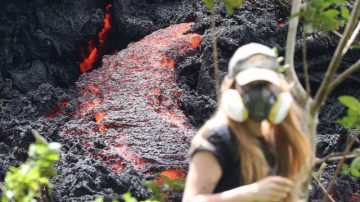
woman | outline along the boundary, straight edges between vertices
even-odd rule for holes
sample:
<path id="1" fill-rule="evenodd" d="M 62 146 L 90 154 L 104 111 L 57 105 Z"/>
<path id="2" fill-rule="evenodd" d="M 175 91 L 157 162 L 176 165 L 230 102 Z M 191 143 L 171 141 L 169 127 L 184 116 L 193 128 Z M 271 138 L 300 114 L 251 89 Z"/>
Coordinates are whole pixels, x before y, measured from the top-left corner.
<path id="1" fill-rule="evenodd" d="M 189 169 L 183 198 L 183 202 L 240 201 L 297 201 L 301 198 L 303 187 L 309 176 L 310 160 L 312 154 L 310 144 L 308 140 L 301 131 L 298 120 L 299 116 L 296 105 L 289 92 L 289 87 L 283 77 L 278 72 L 278 66 L 274 52 L 269 48 L 260 44 L 252 43 L 239 48 L 230 60 L 228 73 L 223 82 L 221 91 L 222 95 L 217 111 L 213 117 L 205 123 L 194 138 L 190 149 L 191 155 L 191 161 Z"/>

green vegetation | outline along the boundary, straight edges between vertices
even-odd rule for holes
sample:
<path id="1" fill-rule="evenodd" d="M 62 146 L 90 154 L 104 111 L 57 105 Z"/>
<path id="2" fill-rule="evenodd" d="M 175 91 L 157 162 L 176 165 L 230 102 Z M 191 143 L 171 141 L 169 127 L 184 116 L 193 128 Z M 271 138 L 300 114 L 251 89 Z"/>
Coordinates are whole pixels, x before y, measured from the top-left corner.
<path id="1" fill-rule="evenodd" d="M 177 192 L 181 192 L 184 188 L 184 182 L 185 182 L 184 178 L 180 177 L 173 179 L 173 180 L 166 176 L 167 175 L 160 174 L 160 180 L 156 180 L 146 181 L 142 184 L 147 187 L 148 187 L 152 190 L 153 194 L 154 195 L 150 198 L 139 202 L 161 202 L 166 201 L 167 197 L 167 194 L 174 191 Z M 138 200 L 132 196 L 130 192 L 128 192 L 122 195 L 122 199 L 126 202 L 138 202 Z M 103 202 L 103 197 L 99 197 L 92 202 Z M 112 202 L 117 202 L 119 201 L 114 199 Z"/>
<path id="2" fill-rule="evenodd" d="M 355 97 L 351 96 L 341 96 L 340 98 L 339 96 L 339 101 L 343 104 L 348 108 L 347 113 L 348 114 L 341 119 L 337 121 L 337 123 L 348 129 L 360 129 L 360 102 Z"/>
<path id="3" fill-rule="evenodd" d="M 156 181 L 145 181 L 143 184 L 151 189 L 154 194 L 150 199 L 150 201 L 146 201 L 144 202 L 159 201 L 161 202 L 166 200 L 166 197 L 167 195 L 163 193 L 168 193 L 172 191 L 176 191 L 178 192 L 183 190 L 184 188 L 184 179 L 179 177 L 173 180 L 169 179 L 166 175 L 160 174 L 161 182 L 163 183 L 160 183 Z"/>
<path id="4" fill-rule="evenodd" d="M 47 143 L 36 131 L 32 131 L 36 140 L 36 143 L 30 145 L 28 152 L 28 157 L 27 161 L 18 168 L 11 166 L 5 177 L 4 186 L 1 188 L 3 192 L 2 198 L 2 202 L 14 201 L 23 202 L 28 202 L 37 201 L 36 199 L 42 201 L 44 187 L 51 191 L 51 185 L 49 181 L 49 177 L 55 176 L 57 173 L 54 167 L 54 163 L 60 160 L 60 156 L 56 153 L 60 151 L 61 145 L 58 143 Z"/>
<path id="5" fill-rule="evenodd" d="M 349 11 L 345 5 L 347 0 L 312 0 L 303 4 L 300 12 L 293 16 L 301 16 L 305 21 L 304 25 L 304 29 L 306 33 L 312 33 L 316 31 L 330 32 L 338 29 L 342 27 L 349 18 Z"/>
<path id="6" fill-rule="evenodd" d="M 227 11 L 228 14 L 231 15 L 233 14 L 234 10 L 235 9 L 242 5 L 244 0 L 203 0 L 208 9 L 212 12 L 214 12 L 215 8 L 217 2 L 223 2 L 225 4 Z"/>
<path id="7" fill-rule="evenodd" d="M 353 129 L 360 130 L 360 101 L 355 98 L 351 96 L 342 96 L 340 97 L 339 98 L 340 102 L 344 104 L 348 109 L 347 110 L 347 115 L 345 116 L 341 119 L 336 122 L 340 124 L 344 127 L 348 129 Z M 341 165 L 342 173 L 346 175 L 350 174 L 351 175 L 356 177 L 360 177 L 360 149 L 355 149 L 352 153 L 355 158 L 356 159 L 353 159 L 350 165 L 346 164 Z"/>

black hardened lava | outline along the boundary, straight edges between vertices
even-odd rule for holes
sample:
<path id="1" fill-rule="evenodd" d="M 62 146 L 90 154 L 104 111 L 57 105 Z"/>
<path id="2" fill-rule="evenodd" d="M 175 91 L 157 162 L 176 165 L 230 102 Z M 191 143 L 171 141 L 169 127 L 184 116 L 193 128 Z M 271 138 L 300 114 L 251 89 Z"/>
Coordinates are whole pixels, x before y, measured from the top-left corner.
<path id="1" fill-rule="evenodd" d="M 17 166 L 26 159 L 28 146 L 33 140 L 30 130 L 37 129 L 47 140 L 62 142 L 61 160 L 57 166 L 59 175 L 53 179 L 54 193 L 48 197 L 52 201 L 88 201 L 101 194 L 107 199 L 116 198 L 128 191 L 143 199 L 151 195 L 149 190 L 141 185 L 142 181 L 155 178 L 155 173 L 183 176 L 188 164 L 187 150 L 191 137 L 206 119 L 212 114 L 216 107 L 214 86 L 212 50 L 210 30 L 210 15 L 200 0 L 53 0 L 1 0 L 0 5 L 0 185 L 4 179 L 5 173 L 11 165 Z M 222 78 L 226 73 L 228 61 L 236 48 L 249 42 L 258 42 L 278 49 L 283 55 L 290 8 L 286 1 L 248 1 L 231 16 L 227 15 L 223 6 L 218 6 L 216 20 L 221 73 Z M 317 139 L 317 156 L 323 157 L 332 152 L 343 150 L 349 133 L 334 122 L 345 113 L 345 108 L 338 103 L 337 96 L 345 94 L 354 95 L 360 99 L 360 74 L 356 73 L 335 91 L 321 111 Z M 315 34 L 307 37 L 312 93 L 318 88 L 338 40 L 337 36 Z M 355 194 L 360 188 L 358 179 L 341 175 L 337 180 L 334 195 L 335 201 L 357 201 L 359 196 Z M 302 38 L 300 33 L 297 38 L 295 63 L 299 77 L 303 79 L 301 54 Z M 350 50 L 341 66 L 342 70 L 360 58 L 360 50 Z M 91 68 L 81 75 L 80 64 L 90 58 L 95 48 L 102 53 L 95 56 L 96 62 L 88 60 Z M 311 201 L 322 200 L 322 191 L 314 182 L 310 194 Z M 326 169 L 323 175 L 323 184 L 327 186 L 336 164 Z M 109 19 L 110 30 L 105 29 L 105 19 Z M 101 63 L 101 54 L 114 54 L 104 58 Z M 179 195 L 174 195 L 172 201 L 179 201 Z M 149 34 L 171 25 L 168 29 Z M 103 33 L 106 41 L 99 40 Z M 194 22 L 192 26 L 188 24 L 174 24 Z M 354 1 L 349 1 L 350 8 Z M 136 50 L 143 54 L 137 55 Z M 358 141 L 354 147 L 359 147 Z"/>

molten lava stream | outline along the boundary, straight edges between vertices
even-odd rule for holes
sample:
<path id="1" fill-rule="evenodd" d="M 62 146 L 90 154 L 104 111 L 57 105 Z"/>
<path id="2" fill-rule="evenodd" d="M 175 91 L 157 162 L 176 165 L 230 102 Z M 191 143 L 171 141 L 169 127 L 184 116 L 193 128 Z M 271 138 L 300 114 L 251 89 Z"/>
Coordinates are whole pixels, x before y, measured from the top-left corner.
<path id="1" fill-rule="evenodd" d="M 102 67 L 80 77 L 77 83 L 78 97 L 70 103 L 78 103 L 72 117 L 61 129 L 60 135 L 67 136 L 67 139 L 80 142 L 85 150 L 88 150 L 92 157 L 100 160 L 115 172 L 122 172 L 128 166 L 135 171 L 144 174 L 149 174 L 153 170 L 163 170 L 163 174 L 171 179 L 182 175 L 180 170 L 187 164 L 189 143 L 189 138 L 196 133 L 186 122 L 186 117 L 179 108 L 179 100 L 183 93 L 175 81 L 175 72 L 176 62 L 181 59 L 176 57 L 194 54 L 201 41 L 202 36 L 197 34 L 182 34 L 191 28 L 191 22 L 172 26 L 155 32 L 141 40 L 130 45 L 126 49 L 119 51 L 116 55 L 104 57 Z M 99 38 L 107 31 L 102 31 Z"/>
<path id="2" fill-rule="evenodd" d="M 111 18 L 110 11 L 112 4 L 108 4 L 105 8 L 106 14 L 105 12 L 104 24 L 102 29 L 98 34 L 98 48 L 96 48 L 94 44 L 94 40 L 92 38 L 88 43 L 88 49 L 89 55 L 84 54 L 84 50 L 82 47 L 80 55 L 82 56 L 83 62 L 80 63 L 80 70 L 83 74 L 84 73 L 91 69 L 101 56 L 103 47 L 106 39 L 107 34 L 109 33 L 111 29 L 110 18 Z"/>

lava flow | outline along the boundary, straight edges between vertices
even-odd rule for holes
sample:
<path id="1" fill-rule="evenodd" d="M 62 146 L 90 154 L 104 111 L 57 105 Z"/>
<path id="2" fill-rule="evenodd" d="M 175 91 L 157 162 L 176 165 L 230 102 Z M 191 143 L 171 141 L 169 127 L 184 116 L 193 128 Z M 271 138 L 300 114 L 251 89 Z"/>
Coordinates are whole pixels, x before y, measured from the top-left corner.
<path id="1" fill-rule="evenodd" d="M 70 120 L 60 128 L 60 135 L 67 141 L 79 142 L 86 151 L 93 157 L 100 160 L 115 172 L 120 172 L 129 167 L 144 175 L 162 171 L 172 178 L 183 175 L 181 171 L 187 167 L 189 141 L 195 132 L 187 124 L 185 115 L 179 108 L 179 99 L 182 94 L 181 89 L 176 85 L 174 71 L 176 62 L 186 55 L 194 54 L 201 41 L 202 36 L 197 34 L 183 34 L 191 28 L 192 23 L 183 23 L 159 30 L 139 41 L 131 44 L 125 49 L 112 56 L 104 56 L 102 68 L 82 75 L 77 83 L 78 98 L 70 101 L 76 110 L 72 112 Z"/>
<path id="2" fill-rule="evenodd" d="M 98 47 L 95 47 L 95 44 L 93 39 L 91 39 L 88 43 L 88 45 L 87 50 L 89 54 L 87 57 L 85 53 L 84 48 L 81 48 L 81 52 L 80 54 L 83 60 L 84 61 L 80 63 L 80 71 L 83 73 L 87 72 L 88 70 L 92 68 L 101 55 L 102 49 L 105 41 L 106 35 L 110 32 L 111 28 L 110 19 L 111 15 L 110 14 L 110 9 L 112 6 L 112 4 L 108 4 L 105 8 L 106 14 L 105 12 L 104 25 L 102 29 L 98 34 Z"/>

